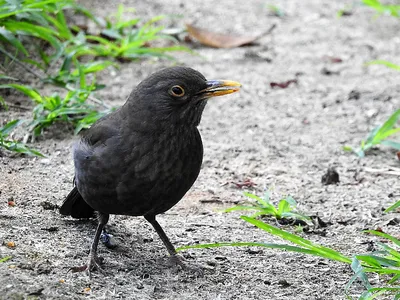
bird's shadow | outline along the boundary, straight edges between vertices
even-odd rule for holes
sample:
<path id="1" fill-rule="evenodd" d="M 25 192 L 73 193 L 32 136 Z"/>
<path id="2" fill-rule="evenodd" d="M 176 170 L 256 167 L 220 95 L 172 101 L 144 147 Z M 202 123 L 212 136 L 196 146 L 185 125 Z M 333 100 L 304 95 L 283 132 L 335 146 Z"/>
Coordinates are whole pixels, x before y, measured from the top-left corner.
<path id="1" fill-rule="evenodd" d="M 103 267 L 111 277 L 114 273 L 128 273 L 133 276 L 146 277 L 154 274 L 177 273 L 176 267 L 171 262 L 170 258 L 167 253 L 163 253 L 165 250 L 160 240 L 160 245 L 149 245 L 158 242 L 145 236 L 147 229 L 142 228 L 134 230 L 143 232 L 143 235 L 132 232 L 132 229 L 120 224 L 116 226 L 108 223 L 105 228 L 105 232 L 112 235 L 116 242 L 116 246 L 112 248 L 107 247 L 104 243 L 99 243 L 98 254 L 102 261 Z M 64 219 L 65 226 L 73 226 L 79 233 L 79 238 L 83 240 L 78 242 L 82 246 L 75 249 L 82 253 L 75 253 L 74 259 L 85 261 L 89 251 L 90 243 L 85 245 L 83 241 L 91 241 L 97 226 L 97 219 Z"/>

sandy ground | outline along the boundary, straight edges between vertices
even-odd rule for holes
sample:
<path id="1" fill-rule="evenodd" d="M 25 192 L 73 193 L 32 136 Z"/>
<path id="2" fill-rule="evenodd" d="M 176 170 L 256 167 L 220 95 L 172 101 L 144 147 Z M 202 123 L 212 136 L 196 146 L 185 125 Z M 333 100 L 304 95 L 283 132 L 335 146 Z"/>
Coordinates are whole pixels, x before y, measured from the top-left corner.
<path id="1" fill-rule="evenodd" d="M 124 6 L 136 8 L 138 17 L 146 18 L 160 14 L 185 16 L 166 19 L 166 26 L 181 27 L 187 19 L 200 26 L 217 31 L 251 35 L 264 31 L 274 24 L 278 25 L 272 34 L 263 38 L 255 46 L 232 49 L 214 49 L 195 46 L 200 56 L 177 54 L 178 62 L 201 71 L 208 79 L 229 79 L 242 82 L 244 89 L 238 94 L 210 101 L 204 113 L 200 128 L 205 148 L 203 169 L 196 183 L 179 204 L 158 219 L 176 246 L 223 241 L 249 241 L 278 242 L 275 238 L 241 221 L 238 213 L 222 214 L 220 210 L 244 201 L 243 192 L 234 183 L 249 179 L 257 185 L 249 190 L 262 196 L 265 189 L 271 189 L 274 202 L 289 194 L 297 200 L 299 210 L 309 215 L 317 215 L 331 224 L 319 233 L 304 234 L 304 237 L 348 254 L 367 252 L 368 242 L 376 239 L 361 233 L 362 229 L 382 227 L 385 232 L 396 234 L 398 228 L 389 222 L 394 216 L 383 216 L 382 209 L 400 198 L 399 176 L 368 172 L 368 168 L 381 169 L 400 166 L 393 150 L 382 147 L 362 159 L 341 150 L 344 144 L 356 145 L 373 128 L 399 107 L 400 73 L 380 66 L 364 66 L 365 62 L 375 59 L 397 60 L 400 55 L 399 22 L 393 18 L 373 19 L 373 12 L 363 6 L 356 6 L 351 16 L 336 18 L 337 11 L 353 3 L 342 1 L 275 1 L 286 14 L 281 19 L 270 14 L 265 1 L 203 1 L 190 4 L 182 1 L 157 1 L 124 1 Z M 12 259 L 0 264 L 0 299 L 327 299 L 345 299 L 344 287 L 353 274 L 348 266 L 298 254 L 255 248 L 225 248 L 187 251 L 182 254 L 189 263 L 206 266 L 204 277 L 198 277 L 188 272 L 175 272 L 169 267 L 166 250 L 149 224 L 141 218 L 113 216 L 107 228 L 115 237 L 119 247 L 112 250 L 100 245 L 99 252 L 108 276 L 95 271 L 91 280 L 83 273 L 70 273 L 67 269 L 85 262 L 96 225 L 95 221 L 75 220 L 58 215 L 57 207 L 70 190 L 73 173 L 71 146 L 75 138 L 67 128 L 58 126 L 33 145 L 46 154 L 46 158 L 21 157 L 5 152 L 0 159 L 0 256 L 12 255 Z M 123 65 L 120 70 L 106 72 L 98 79 L 108 85 L 98 96 L 113 105 L 121 105 L 134 86 L 152 72 L 174 63 L 153 60 Z M 84 4 L 104 16 L 115 10 L 118 1 L 85 1 Z M 321 177 L 332 165 L 340 173 L 340 184 L 327 186 L 321 185 Z M 271 88 L 270 83 L 295 79 L 299 82 L 286 89 Z M 2 124 L 12 118 L 29 116 L 22 112 L 0 112 Z M 361 283 L 355 283 L 348 293 L 355 297 L 363 291 Z M 384 279 L 370 275 L 371 284 L 381 284 Z M 342 63 L 332 63 L 326 56 L 342 58 Z M 12 196 L 17 206 L 9 207 L 7 202 Z M 10 250 L 4 244 L 11 241 L 17 246 Z M 8 101 L 27 101 L 14 95 Z"/>

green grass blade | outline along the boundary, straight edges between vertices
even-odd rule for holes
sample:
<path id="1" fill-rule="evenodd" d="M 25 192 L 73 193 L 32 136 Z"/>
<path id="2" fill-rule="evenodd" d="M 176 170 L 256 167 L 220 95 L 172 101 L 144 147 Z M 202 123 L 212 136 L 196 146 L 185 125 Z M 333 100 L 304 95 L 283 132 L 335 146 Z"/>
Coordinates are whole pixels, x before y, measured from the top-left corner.
<path id="1" fill-rule="evenodd" d="M 92 73 L 99 72 L 112 65 L 116 66 L 116 64 L 110 61 L 94 61 L 96 62 L 92 62 L 85 64 L 80 64 L 81 68 L 78 68 L 78 70 L 74 70 L 71 74 L 74 76 L 76 76 L 80 74 L 81 71 L 83 74 L 87 74 Z"/>
<path id="2" fill-rule="evenodd" d="M 400 128 L 391 128 L 393 129 L 389 129 L 384 132 L 380 133 L 378 136 L 379 139 L 382 140 L 386 139 L 387 138 L 392 135 L 396 134 L 396 133 L 400 132 Z"/>
<path id="3" fill-rule="evenodd" d="M 319 256 L 319 254 L 315 251 L 299 247 L 283 244 L 264 243 L 256 242 L 221 242 L 217 243 L 203 244 L 195 245 L 191 245 L 178 247 L 175 251 L 182 251 L 190 249 L 205 249 L 209 248 L 228 247 L 239 247 L 237 246 L 244 247 L 242 246 L 249 247 L 261 247 L 265 248 L 278 249 L 305 254 L 314 255 Z"/>
<path id="4" fill-rule="evenodd" d="M 57 14 L 56 16 L 59 26 L 57 27 L 63 38 L 69 40 L 74 38 L 74 36 L 70 30 L 65 18 L 64 12 L 61 9 Z"/>
<path id="5" fill-rule="evenodd" d="M 25 154 L 33 156 L 37 156 L 44 157 L 44 155 L 38 151 L 31 148 L 22 143 L 17 142 L 15 141 L 11 141 L 3 140 L 1 144 L 0 142 L 0 146 L 5 148 L 7 150 L 18 153 Z"/>
<path id="6" fill-rule="evenodd" d="M 379 131 L 381 128 L 381 126 L 377 126 L 368 134 L 367 138 L 364 143 L 366 144 L 370 144 L 371 147 L 373 145 L 373 141 L 377 135 Z M 361 147 L 362 149 L 366 150 L 366 146 L 362 144 Z"/>
<path id="7" fill-rule="evenodd" d="M 400 240 L 390 235 L 383 232 L 372 230 L 367 230 L 363 232 L 372 234 L 378 236 L 383 237 L 391 241 L 396 245 L 400 247 Z"/>
<path id="8" fill-rule="evenodd" d="M 291 211 L 292 209 L 290 204 L 284 199 L 282 199 L 278 204 L 277 214 L 278 216 L 282 216 L 285 213 L 287 213 Z"/>
<path id="9" fill-rule="evenodd" d="M 383 212 L 387 213 L 393 211 L 400 207 L 400 200 L 398 201 L 389 207 Z"/>
<path id="10" fill-rule="evenodd" d="M 396 282 L 400 279 L 400 274 L 393 276 L 392 280 L 391 278 L 390 281 L 387 283 L 392 284 Z"/>
<path id="11" fill-rule="evenodd" d="M 368 65 L 383 65 L 392 69 L 397 70 L 395 71 L 400 71 L 400 65 L 395 64 L 388 61 L 382 60 L 374 60 L 369 62 L 365 64 Z"/>
<path id="12" fill-rule="evenodd" d="M 388 253 L 387 258 L 393 259 L 395 260 L 397 265 L 399 265 L 400 261 L 400 253 L 395 249 L 384 243 L 378 242 L 376 242 L 382 249 Z"/>
<path id="13" fill-rule="evenodd" d="M 400 117 L 400 109 L 399 109 L 393 113 L 386 121 L 383 125 L 379 127 L 379 129 L 374 138 L 373 141 L 377 139 L 382 140 L 382 139 L 387 137 L 385 134 L 391 129 L 392 129 L 399 119 Z"/>
<path id="14" fill-rule="evenodd" d="M 400 292 L 400 286 L 396 286 L 398 287 L 378 287 L 372 288 L 369 290 L 370 292 L 381 291 L 389 291 Z"/>
<path id="15" fill-rule="evenodd" d="M 399 267 L 400 265 L 398 261 L 379 256 L 372 254 L 368 254 L 364 255 L 356 255 L 357 259 L 366 263 L 370 266 L 378 268 L 389 267 Z"/>
<path id="16" fill-rule="evenodd" d="M 267 207 L 271 205 L 269 202 L 262 198 L 258 196 L 248 192 L 244 192 L 243 194 L 247 197 L 251 198 L 251 199 L 255 200 L 264 207 Z"/>
<path id="17" fill-rule="evenodd" d="M 2 74 L 0 74 L 0 80 L 11 80 L 16 81 L 19 79 L 12 77 Z"/>
<path id="18" fill-rule="evenodd" d="M 79 85 L 81 89 L 85 89 L 86 85 L 86 81 L 85 72 L 84 74 L 82 63 L 81 65 L 75 57 L 74 62 L 75 66 L 77 66 L 79 78 Z"/>
<path id="19" fill-rule="evenodd" d="M 74 115 L 78 115 L 90 113 L 92 112 L 92 110 L 85 108 L 77 108 L 71 107 L 73 108 L 61 108 L 53 111 L 47 115 L 47 118 L 50 119 L 54 119 L 58 117 L 65 116 Z"/>
<path id="20" fill-rule="evenodd" d="M 355 273 L 349 281 L 347 285 L 346 286 L 345 290 L 348 290 L 351 284 L 358 278 L 361 280 L 366 288 L 369 289 L 371 288 L 368 278 L 360 261 L 355 257 L 352 259 L 351 266 L 351 267 L 354 273 Z"/>
<path id="21" fill-rule="evenodd" d="M 397 269 L 389 268 L 383 268 L 365 267 L 364 265 L 364 271 L 367 272 L 373 272 L 379 274 L 388 274 L 386 275 L 400 274 L 400 270 L 396 268 Z"/>
<path id="22" fill-rule="evenodd" d="M 22 44 L 19 39 L 16 38 L 13 33 L 12 33 L 3 27 L 0 27 L 0 36 L 2 37 L 9 43 L 17 49 L 24 53 L 24 55 L 28 56 L 29 54 L 28 52 Z"/>
<path id="23" fill-rule="evenodd" d="M 8 106 L 5 101 L 3 97 L 1 95 L 0 98 L 0 108 L 6 110 L 4 111 L 8 111 L 9 107 L 8 109 Z"/>
<path id="24" fill-rule="evenodd" d="M 303 215 L 300 214 L 292 211 L 288 212 L 286 212 L 282 213 L 282 217 L 287 218 L 292 218 L 300 220 L 309 221 L 310 219 L 310 217 Z"/>
<path id="25" fill-rule="evenodd" d="M 315 244 L 310 241 L 288 232 L 277 228 L 261 221 L 245 216 L 240 217 L 244 220 L 269 233 L 282 238 L 293 243 L 305 248 L 318 252 L 320 256 L 324 257 L 328 259 L 339 261 L 347 263 L 351 263 L 351 259 L 332 249 L 316 244 Z"/>
<path id="26" fill-rule="evenodd" d="M 2 24 L 5 28 L 14 33 L 29 35 L 34 36 L 47 41 L 56 49 L 58 49 L 62 46 L 58 39 L 59 33 L 51 29 L 42 26 L 36 25 L 31 24 L 26 22 L 21 22 L 7 21 Z"/>
<path id="27" fill-rule="evenodd" d="M 43 102 L 43 98 L 41 96 L 36 90 L 29 86 L 16 84 L 3 84 L 5 85 L 0 85 L 0 89 L 11 88 L 18 90 L 26 95 L 36 102 L 38 103 L 42 103 Z"/>
<path id="28" fill-rule="evenodd" d="M 289 196 L 286 197 L 285 200 L 286 201 L 292 206 L 294 207 L 297 206 L 297 203 L 293 197 L 289 195 Z"/>
<path id="29" fill-rule="evenodd" d="M 0 263 L 3 263 L 11 259 L 13 257 L 11 256 L 6 256 L 1 258 L 0 259 Z"/>
<path id="30" fill-rule="evenodd" d="M 249 211 L 247 210 L 255 211 L 253 210 L 258 210 L 260 209 L 255 206 L 249 206 L 238 205 L 234 206 L 230 208 L 223 210 L 223 212 L 228 213 L 234 211 L 244 210 Z"/>
<path id="31" fill-rule="evenodd" d="M 400 150 L 400 142 L 391 141 L 389 140 L 384 140 L 386 141 L 382 141 L 381 144 L 395 149 L 398 150 Z"/>
<path id="32" fill-rule="evenodd" d="M 7 137 L 15 128 L 24 122 L 25 121 L 21 120 L 16 119 L 9 122 L 1 128 L 0 129 L 0 136 L 3 138 Z"/>

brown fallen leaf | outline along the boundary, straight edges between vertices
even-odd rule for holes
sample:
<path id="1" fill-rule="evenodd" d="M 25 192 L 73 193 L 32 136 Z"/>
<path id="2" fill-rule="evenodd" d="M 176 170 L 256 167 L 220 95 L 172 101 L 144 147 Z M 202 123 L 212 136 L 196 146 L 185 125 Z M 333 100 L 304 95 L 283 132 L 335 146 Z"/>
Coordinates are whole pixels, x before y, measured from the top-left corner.
<path id="1" fill-rule="evenodd" d="M 400 151 L 396 153 L 398 159 L 400 160 Z"/>
<path id="2" fill-rule="evenodd" d="M 343 62 L 342 58 L 333 56 L 325 55 L 324 54 L 323 59 L 326 61 L 332 63 L 341 63 Z"/>
<path id="3" fill-rule="evenodd" d="M 254 183 L 251 179 L 245 179 L 244 181 L 240 182 L 236 182 L 232 181 L 231 183 L 235 185 L 238 188 L 248 187 L 248 188 L 256 186 L 258 184 Z"/>
<path id="4" fill-rule="evenodd" d="M 253 36 L 234 36 L 234 35 L 218 33 L 214 32 L 194 26 L 191 24 L 186 23 L 186 26 L 189 36 L 197 40 L 202 44 L 208 46 L 216 48 L 231 48 L 238 47 L 251 44 L 260 38 L 272 32 L 272 30 L 277 26 L 274 23 L 267 31 L 257 35 Z"/>
<path id="5" fill-rule="evenodd" d="M 11 241 L 7 242 L 6 245 L 7 247 L 12 249 L 16 247 L 15 242 Z"/>
<path id="6" fill-rule="evenodd" d="M 298 83 L 297 79 L 293 79 L 283 82 L 280 83 L 276 82 L 271 82 L 270 85 L 271 88 L 280 87 L 278 88 L 283 88 L 283 89 L 288 87 L 291 83 Z"/>

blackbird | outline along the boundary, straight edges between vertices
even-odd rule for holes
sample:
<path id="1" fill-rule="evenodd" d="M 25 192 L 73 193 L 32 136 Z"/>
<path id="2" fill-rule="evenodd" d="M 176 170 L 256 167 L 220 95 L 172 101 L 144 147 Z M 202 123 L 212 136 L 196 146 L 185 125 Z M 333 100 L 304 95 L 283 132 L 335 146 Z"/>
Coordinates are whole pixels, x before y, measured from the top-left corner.
<path id="1" fill-rule="evenodd" d="M 97 255 L 97 247 L 101 233 L 111 214 L 135 216 L 143 216 L 152 225 L 166 247 L 170 255 L 178 261 L 174 247 L 156 219 L 156 215 L 165 212 L 179 202 L 198 177 L 203 159 L 203 148 L 201 136 L 197 128 L 207 101 L 211 97 L 233 93 L 239 90 L 240 84 L 234 81 L 208 80 L 196 70 L 186 67 L 171 67 L 156 72 L 140 83 L 131 93 L 126 102 L 122 107 L 100 119 L 87 130 L 73 148 L 73 155 L 75 168 L 74 187 L 64 201 L 60 209 L 61 215 L 69 215 L 75 218 L 90 218 L 97 210 L 98 226 L 91 247 L 87 265 L 79 268 L 80 271 L 96 269 L 102 270 Z"/>

